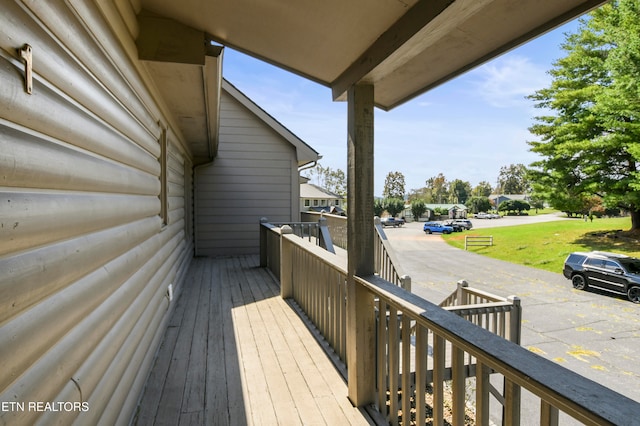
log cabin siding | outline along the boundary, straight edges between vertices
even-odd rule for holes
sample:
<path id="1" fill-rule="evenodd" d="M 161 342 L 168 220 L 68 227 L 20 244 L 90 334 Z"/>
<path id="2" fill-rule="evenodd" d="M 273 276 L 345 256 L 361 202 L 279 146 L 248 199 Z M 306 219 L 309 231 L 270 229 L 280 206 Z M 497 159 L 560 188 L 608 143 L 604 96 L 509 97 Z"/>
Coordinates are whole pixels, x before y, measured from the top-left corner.
<path id="1" fill-rule="evenodd" d="M 76 1 L 27 2 L 4 0 L 0 1 L 0 285 L 0 402 L 87 402 L 88 412 L 1 411 L 0 424 L 69 423 L 75 420 L 81 424 L 126 423 L 133 412 L 174 302 L 169 302 L 167 287 L 172 284 L 176 300 L 193 248 L 191 159 L 155 99 L 143 69 L 135 62 L 133 41 L 112 32 L 113 26 L 124 25 L 107 3 Z M 160 137 L 163 128 L 167 128 L 167 225 L 161 220 Z M 33 94 L 24 91 L 24 66 L 15 52 L 26 42 L 33 47 Z"/>
<path id="2" fill-rule="evenodd" d="M 274 222 L 296 220 L 293 205 L 297 207 L 296 188 L 298 181 L 296 150 L 291 144 L 227 92 L 223 90 L 221 98 L 220 113 L 219 147 L 218 154 L 213 163 L 198 170 L 196 177 L 196 204 L 197 208 L 196 231 L 196 255 L 221 255 L 254 254 L 259 252 L 259 241 L 258 224 L 261 217 L 267 217 Z"/>

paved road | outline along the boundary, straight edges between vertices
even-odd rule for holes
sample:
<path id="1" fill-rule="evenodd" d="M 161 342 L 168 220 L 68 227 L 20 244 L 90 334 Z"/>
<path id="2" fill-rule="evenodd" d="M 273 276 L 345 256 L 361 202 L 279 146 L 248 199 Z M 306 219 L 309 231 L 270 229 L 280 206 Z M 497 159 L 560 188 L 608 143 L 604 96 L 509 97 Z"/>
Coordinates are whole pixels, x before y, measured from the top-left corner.
<path id="1" fill-rule="evenodd" d="M 505 297 L 512 295 L 520 296 L 523 309 L 522 346 L 631 398 L 640 402 L 640 306 L 618 297 L 572 289 L 570 282 L 559 273 L 553 273 L 492 259 L 454 248 L 445 243 L 438 234 L 424 235 L 421 223 L 410 223 L 401 228 L 389 228 L 384 231 L 400 260 L 403 272 L 412 277 L 412 292 L 434 303 L 438 303 L 455 290 L 457 281 L 464 278 L 473 287 Z M 490 223 L 507 226 L 509 218 L 494 220 L 473 220 L 475 229 Z M 548 217 L 537 220 L 554 219 Z"/>

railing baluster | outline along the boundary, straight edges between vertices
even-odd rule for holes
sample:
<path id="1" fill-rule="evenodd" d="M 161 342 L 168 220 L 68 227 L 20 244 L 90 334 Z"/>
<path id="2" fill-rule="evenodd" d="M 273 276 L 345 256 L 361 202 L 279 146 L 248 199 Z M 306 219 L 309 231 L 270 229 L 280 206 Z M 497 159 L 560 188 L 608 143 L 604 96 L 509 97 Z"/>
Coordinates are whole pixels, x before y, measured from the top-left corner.
<path id="1" fill-rule="evenodd" d="M 485 425 L 489 424 L 489 410 L 490 394 L 489 369 L 481 362 L 477 360 L 476 365 L 476 421 L 476 425 Z"/>
<path id="2" fill-rule="evenodd" d="M 452 344 L 452 407 L 452 420 L 454 425 L 461 425 L 465 424 L 464 420 L 465 410 L 465 385 L 466 373 L 465 375 L 464 351 Z"/>
<path id="3" fill-rule="evenodd" d="M 388 312 L 388 316 L 386 312 L 381 312 L 381 319 L 386 317 L 388 322 L 389 334 L 389 402 L 389 422 L 393 425 L 398 425 L 398 395 L 399 349 L 398 322 L 398 315 L 397 311 L 393 306 L 389 306 Z"/>
<path id="4" fill-rule="evenodd" d="M 415 346 L 416 350 L 415 357 L 415 386 L 416 390 L 415 394 L 416 408 L 416 412 L 415 425 L 424 425 L 426 420 L 426 402 L 425 398 L 426 390 L 426 376 L 427 368 L 428 346 L 426 329 L 416 323 L 416 342 Z"/>
<path id="5" fill-rule="evenodd" d="M 378 406 L 380 413 L 387 417 L 387 387 L 388 370 L 387 357 L 389 345 L 388 340 L 388 333 L 386 316 L 387 306 L 383 300 L 379 300 L 377 304 L 378 305 L 377 338 L 377 380 Z"/>
<path id="6" fill-rule="evenodd" d="M 507 378 L 504 378 L 504 393 L 505 397 L 503 421 L 506 426 L 520 426 L 520 387 Z"/>
<path id="7" fill-rule="evenodd" d="M 434 332 L 433 343 L 433 426 L 442 426 L 444 423 L 444 387 L 445 353 L 445 340 Z"/>
<path id="8" fill-rule="evenodd" d="M 411 413 L 410 405 L 412 394 L 413 394 L 411 380 L 411 322 L 409 316 L 402 314 L 402 328 L 401 332 L 402 338 L 402 417 L 403 425 L 408 425 L 410 422 L 410 411 Z"/>
<path id="9" fill-rule="evenodd" d="M 558 409 L 554 407 L 545 401 L 541 399 L 541 408 L 540 421 L 540 425 L 549 426 L 558 426 L 559 422 L 559 414 Z"/>

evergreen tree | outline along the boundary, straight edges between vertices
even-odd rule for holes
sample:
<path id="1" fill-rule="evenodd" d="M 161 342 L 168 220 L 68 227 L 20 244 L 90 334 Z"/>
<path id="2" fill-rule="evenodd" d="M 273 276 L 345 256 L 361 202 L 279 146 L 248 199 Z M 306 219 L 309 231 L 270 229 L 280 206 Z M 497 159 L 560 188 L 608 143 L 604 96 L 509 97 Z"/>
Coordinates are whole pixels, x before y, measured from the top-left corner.
<path id="1" fill-rule="evenodd" d="M 631 213 L 632 229 L 640 229 L 640 176 L 638 170 L 640 159 L 640 0 L 618 0 L 610 3 L 591 13 L 588 18 L 582 20 L 576 33 L 567 35 L 563 48 L 567 56 L 556 61 L 550 73 L 553 79 L 550 87 L 538 91 L 531 96 L 538 108 L 549 110 L 552 114 L 536 117 L 537 123 L 529 130 L 542 139 L 537 142 L 529 142 L 532 151 L 541 155 L 543 159 L 533 164 L 534 190 L 545 197 L 553 206 L 563 211 L 574 212 L 584 208 L 584 203 L 596 195 L 600 196 L 606 206 L 621 208 Z"/>

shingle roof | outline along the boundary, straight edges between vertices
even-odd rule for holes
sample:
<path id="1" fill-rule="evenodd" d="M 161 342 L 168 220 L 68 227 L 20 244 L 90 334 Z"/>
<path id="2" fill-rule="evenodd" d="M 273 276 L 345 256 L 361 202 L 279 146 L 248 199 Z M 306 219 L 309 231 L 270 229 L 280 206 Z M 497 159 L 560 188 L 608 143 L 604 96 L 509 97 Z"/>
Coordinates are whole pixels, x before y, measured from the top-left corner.
<path id="1" fill-rule="evenodd" d="M 307 183 L 300 184 L 300 198 L 319 199 L 342 199 L 343 197 L 329 191 L 316 185 Z"/>

